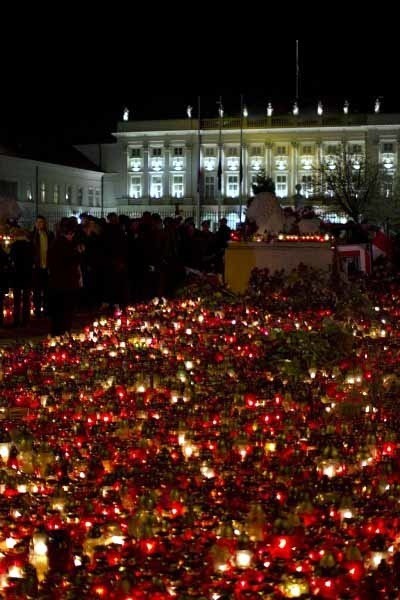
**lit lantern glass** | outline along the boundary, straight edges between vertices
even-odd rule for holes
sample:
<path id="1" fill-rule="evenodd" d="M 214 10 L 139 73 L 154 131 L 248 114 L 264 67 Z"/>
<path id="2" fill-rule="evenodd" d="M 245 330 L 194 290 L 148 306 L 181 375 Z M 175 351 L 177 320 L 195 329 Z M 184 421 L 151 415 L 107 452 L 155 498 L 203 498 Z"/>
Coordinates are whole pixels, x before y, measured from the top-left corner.
<path id="1" fill-rule="evenodd" d="M 8 460 L 10 452 L 11 444 L 10 442 L 1 442 L 0 445 L 0 456 L 5 463 Z"/>
<path id="2" fill-rule="evenodd" d="M 309 593 L 309 586 L 306 580 L 302 578 L 297 578 L 292 576 L 288 577 L 286 581 L 279 585 L 279 589 L 283 597 L 288 598 L 298 598 Z"/>
<path id="3" fill-rule="evenodd" d="M 251 566 L 252 560 L 252 552 L 248 550 L 238 550 L 236 553 L 236 559 L 235 559 L 237 567 L 242 568 L 248 568 Z"/>

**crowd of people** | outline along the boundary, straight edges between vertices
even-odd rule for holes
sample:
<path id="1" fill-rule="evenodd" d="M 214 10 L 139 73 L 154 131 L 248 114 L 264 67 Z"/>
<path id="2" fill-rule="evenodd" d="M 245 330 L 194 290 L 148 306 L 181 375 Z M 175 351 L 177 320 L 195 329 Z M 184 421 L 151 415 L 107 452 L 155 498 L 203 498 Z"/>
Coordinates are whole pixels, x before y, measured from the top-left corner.
<path id="1" fill-rule="evenodd" d="M 70 330 L 73 314 L 77 307 L 90 311 L 123 309 L 129 304 L 148 300 L 155 296 L 173 297 L 189 269 L 207 272 L 223 273 L 224 254 L 231 232 L 225 218 L 220 219 L 218 231 L 212 233 L 209 220 L 203 221 L 200 229 L 196 228 L 193 218 L 169 217 L 162 219 L 160 215 L 144 212 L 141 218 L 134 218 L 109 212 L 106 219 L 99 219 L 88 214 L 82 214 L 80 223 L 76 217 L 63 218 L 56 228 L 55 234 L 50 231 L 43 216 L 37 216 L 33 232 L 17 226 L 12 227 L 10 246 L 6 249 L 0 246 L 0 326 L 4 324 L 4 296 L 9 289 L 13 289 L 13 327 L 26 326 L 31 316 L 31 305 L 36 318 L 51 317 L 51 334 L 55 336 Z"/>

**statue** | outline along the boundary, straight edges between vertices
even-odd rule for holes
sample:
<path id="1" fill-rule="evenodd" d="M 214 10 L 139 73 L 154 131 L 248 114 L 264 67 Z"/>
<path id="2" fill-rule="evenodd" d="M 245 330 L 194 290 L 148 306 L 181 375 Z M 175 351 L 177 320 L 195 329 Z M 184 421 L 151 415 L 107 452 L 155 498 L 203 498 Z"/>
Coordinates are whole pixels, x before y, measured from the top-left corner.
<path id="1" fill-rule="evenodd" d="M 307 235 L 320 233 L 322 221 L 317 217 L 312 209 L 305 208 L 302 212 L 301 218 L 297 224 L 298 230 L 300 235 Z"/>
<path id="2" fill-rule="evenodd" d="M 126 106 L 123 111 L 123 121 L 129 121 L 129 110 Z"/>
<path id="3" fill-rule="evenodd" d="M 249 223 L 254 223 L 257 227 L 257 231 L 262 234 L 267 233 L 276 234 L 283 231 L 285 226 L 285 219 L 283 211 L 275 195 L 270 192 L 261 192 L 256 195 L 251 202 L 247 210 L 246 216 Z"/>
<path id="4" fill-rule="evenodd" d="M 246 218 L 250 227 L 254 227 L 259 234 L 265 234 L 294 233 L 295 231 L 301 235 L 313 234 L 320 232 L 321 224 L 320 220 L 310 208 L 302 208 L 304 197 L 300 192 L 302 185 L 296 184 L 295 206 L 301 214 L 300 220 L 297 220 L 296 215 L 289 207 L 282 209 L 274 193 L 270 191 L 261 191 L 254 196 L 247 209 Z"/>

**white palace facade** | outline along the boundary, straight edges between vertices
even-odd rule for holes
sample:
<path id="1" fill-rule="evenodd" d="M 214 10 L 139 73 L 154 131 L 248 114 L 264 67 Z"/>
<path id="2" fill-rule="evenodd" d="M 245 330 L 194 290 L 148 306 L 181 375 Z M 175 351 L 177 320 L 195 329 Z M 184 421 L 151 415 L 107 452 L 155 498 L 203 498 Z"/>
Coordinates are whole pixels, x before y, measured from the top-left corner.
<path id="1" fill-rule="evenodd" d="M 301 193 L 306 197 L 312 195 L 313 174 L 322 162 L 333 162 L 336 155 L 344 149 L 355 157 L 367 154 L 370 159 L 380 162 L 388 175 L 394 176 L 398 165 L 400 140 L 400 114 L 373 114 L 367 115 L 297 116 L 269 117 L 258 119 L 244 118 L 202 119 L 200 129 L 197 119 L 153 121 L 120 121 L 115 135 L 117 143 L 103 145 L 101 170 L 105 172 L 104 181 L 104 210 L 113 210 L 133 216 L 139 216 L 146 210 L 159 213 L 163 217 L 179 211 L 183 216 L 194 216 L 197 221 L 208 218 L 215 222 L 224 215 L 232 227 L 244 215 L 248 197 L 252 194 L 252 184 L 262 168 L 274 180 L 277 195 L 285 205 L 292 205 L 297 183 L 301 185 Z M 78 147 L 93 161 L 99 163 L 99 146 Z M 197 184 L 200 164 L 200 185 Z M 239 160 L 242 149 L 242 166 Z"/>
<path id="2" fill-rule="evenodd" d="M 367 154 L 369 158 L 382 164 L 388 175 L 395 176 L 399 159 L 400 133 L 400 114 L 338 114 L 273 116 L 262 118 L 230 118 L 202 119 L 200 124 L 195 118 L 151 121 L 125 120 L 119 122 L 112 143 L 79 146 L 75 147 L 87 162 L 88 168 L 43 163 L 0 155 L 0 179 L 5 190 L 13 186 L 23 209 L 25 222 L 38 211 L 53 221 L 61 217 L 86 211 L 98 216 L 105 216 L 111 211 L 135 217 L 146 211 L 157 212 L 163 217 L 180 213 L 183 217 L 194 216 L 197 223 L 206 218 L 215 223 L 224 215 L 232 228 L 243 217 L 253 182 L 262 168 L 274 180 L 277 194 L 283 205 L 292 205 L 297 184 L 301 184 L 301 193 L 306 197 L 312 195 L 313 174 L 322 162 L 333 162 L 336 155 L 345 149 L 354 156 Z M 199 165 L 201 177 L 198 186 Z"/>

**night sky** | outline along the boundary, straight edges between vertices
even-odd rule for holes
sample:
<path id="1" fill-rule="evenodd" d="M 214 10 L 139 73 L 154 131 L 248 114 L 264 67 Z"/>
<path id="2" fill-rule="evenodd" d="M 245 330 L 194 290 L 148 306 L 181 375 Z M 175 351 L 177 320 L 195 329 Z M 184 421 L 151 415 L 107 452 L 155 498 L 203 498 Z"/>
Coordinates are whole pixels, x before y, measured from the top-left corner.
<path id="1" fill-rule="evenodd" d="M 0 97 L 0 139 L 34 136 L 70 143 L 105 141 L 121 116 L 123 107 L 127 105 L 136 119 L 152 119 L 184 116 L 187 103 L 194 106 L 193 116 L 197 115 L 197 96 L 201 96 L 202 116 L 217 116 L 217 99 L 222 96 L 226 116 L 239 114 L 241 92 L 243 94 L 251 116 L 264 115 L 267 102 L 272 101 L 276 115 L 289 113 L 295 94 L 295 40 L 281 40 L 277 43 L 245 42 L 242 52 L 224 43 L 220 49 L 210 38 L 206 51 L 192 52 L 188 44 L 161 46 L 161 55 L 154 44 L 155 54 L 140 51 L 144 45 L 137 41 L 132 46 L 135 50 L 130 55 L 129 40 L 118 46 L 95 42 L 90 51 L 76 44 L 66 48 L 35 48 L 12 61 L 3 63 L 1 74 L 2 90 Z M 394 43 L 376 43 L 377 48 L 355 39 L 349 46 L 320 40 L 311 42 L 300 40 L 300 107 L 315 110 L 318 99 L 324 101 L 325 111 L 341 110 L 344 99 L 349 99 L 352 112 L 371 112 L 376 96 L 382 97 L 382 112 L 400 112 L 400 96 L 397 86 L 397 54 Z"/>

